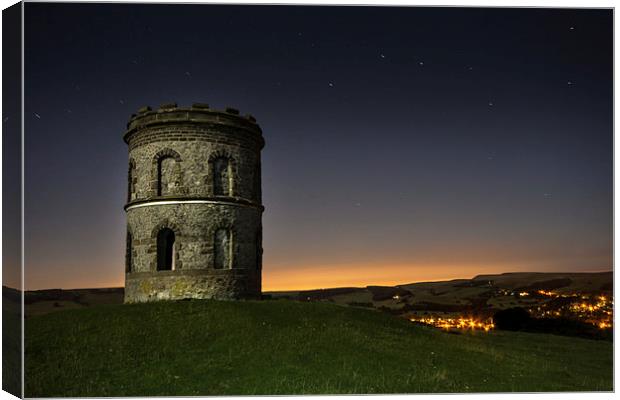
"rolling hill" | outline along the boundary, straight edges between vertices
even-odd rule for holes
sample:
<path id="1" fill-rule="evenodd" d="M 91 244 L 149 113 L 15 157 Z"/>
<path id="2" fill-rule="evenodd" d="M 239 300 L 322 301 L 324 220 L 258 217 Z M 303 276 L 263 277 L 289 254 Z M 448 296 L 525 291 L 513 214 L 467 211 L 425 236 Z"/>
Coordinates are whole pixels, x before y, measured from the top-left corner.
<path id="1" fill-rule="evenodd" d="M 499 293 L 502 290 L 515 291 L 525 288 L 553 289 L 558 292 L 601 293 L 612 294 L 613 272 L 595 273 L 548 273 L 524 272 L 477 276 L 471 279 L 460 279 L 432 282 L 421 282 L 391 286 L 345 287 L 297 291 L 264 292 L 267 298 L 307 301 L 329 301 L 335 304 L 398 309 L 406 305 L 422 311 L 444 310 L 471 311 L 474 305 L 480 311 L 488 305 L 488 313 L 501 309 L 517 306 L 526 306 L 530 303 L 529 299 L 511 298 Z M 25 292 L 25 308 L 27 317 L 70 309 L 80 309 L 96 305 L 113 304 L 123 304 L 123 288 L 92 288 L 88 289 L 52 289 L 29 291 Z"/>
<path id="2" fill-rule="evenodd" d="M 32 316 L 26 319 L 26 397 L 47 397 L 194 395 L 388 393 L 554 391 L 612 391 L 613 346 L 611 342 L 517 332 L 471 332 L 452 334 L 414 324 L 374 310 L 340 306 L 326 302 L 264 301 L 225 302 L 208 300 L 128 305 L 102 305 Z"/>

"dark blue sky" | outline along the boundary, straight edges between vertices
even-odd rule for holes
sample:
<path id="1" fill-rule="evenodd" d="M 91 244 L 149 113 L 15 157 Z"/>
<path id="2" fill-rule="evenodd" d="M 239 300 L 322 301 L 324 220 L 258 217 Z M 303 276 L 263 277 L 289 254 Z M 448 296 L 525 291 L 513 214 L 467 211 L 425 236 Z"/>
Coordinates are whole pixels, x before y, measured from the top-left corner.
<path id="1" fill-rule="evenodd" d="M 206 102 L 217 108 L 232 106 L 257 117 L 267 139 L 263 155 L 264 247 L 264 285 L 266 289 L 394 283 L 470 276 L 487 272 L 609 270 L 612 266 L 612 67 L 612 10 L 352 7 L 78 4 L 25 4 L 26 128 L 26 288 L 116 286 L 123 284 L 127 148 L 121 137 L 129 116 L 145 104 Z"/>

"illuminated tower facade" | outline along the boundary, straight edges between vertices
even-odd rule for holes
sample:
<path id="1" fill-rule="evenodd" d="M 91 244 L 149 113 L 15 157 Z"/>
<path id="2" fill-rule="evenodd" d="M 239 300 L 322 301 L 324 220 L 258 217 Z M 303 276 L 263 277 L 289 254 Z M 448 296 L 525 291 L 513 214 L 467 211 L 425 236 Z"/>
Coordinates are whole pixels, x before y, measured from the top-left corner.
<path id="1" fill-rule="evenodd" d="M 174 104 L 165 104 L 154 110 L 146 106 L 131 117 L 123 137 L 129 148 L 126 213 L 127 218 L 125 282 L 125 303 L 170 299 L 201 298 L 232 299 L 261 297 L 262 237 L 261 167 L 260 154 L 264 141 L 261 130 L 253 116 L 241 116 L 236 109 L 228 108 L 224 111 L 212 110 L 207 104 L 195 103 L 191 107 L 181 108 Z"/>

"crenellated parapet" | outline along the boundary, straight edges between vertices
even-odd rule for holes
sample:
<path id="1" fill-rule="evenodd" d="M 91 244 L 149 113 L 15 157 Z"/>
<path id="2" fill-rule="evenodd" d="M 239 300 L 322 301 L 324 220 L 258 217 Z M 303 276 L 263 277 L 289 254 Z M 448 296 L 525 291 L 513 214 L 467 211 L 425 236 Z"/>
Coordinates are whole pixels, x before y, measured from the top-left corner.
<path id="1" fill-rule="evenodd" d="M 127 129 L 123 136 L 124 141 L 129 144 L 133 136 L 146 128 L 165 125 L 192 124 L 219 126 L 223 126 L 242 131 L 260 141 L 261 147 L 264 146 L 264 140 L 262 136 L 262 132 L 255 118 L 249 114 L 242 116 L 239 110 L 229 107 L 224 110 L 217 110 L 210 108 L 208 104 L 204 103 L 195 103 L 190 107 L 178 107 L 176 103 L 165 103 L 155 110 L 148 106 L 140 108 L 137 113 L 132 115 L 127 125 Z"/>

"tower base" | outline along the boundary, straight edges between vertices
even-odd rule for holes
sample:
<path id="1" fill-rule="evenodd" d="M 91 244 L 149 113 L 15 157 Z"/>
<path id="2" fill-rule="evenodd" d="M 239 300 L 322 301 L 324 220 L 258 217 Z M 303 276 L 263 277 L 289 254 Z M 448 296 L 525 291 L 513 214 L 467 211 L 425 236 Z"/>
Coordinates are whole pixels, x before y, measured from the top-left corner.
<path id="1" fill-rule="evenodd" d="M 202 299 L 218 299 L 222 300 L 245 299 L 259 299 L 261 295 L 260 274 L 250 269 L 235 268 L 226 270 L 217 270 L 209 269 L 199 270 L 142 272 L 126 273 L 124 303 L 136 303 L 163 300 Z"/>

